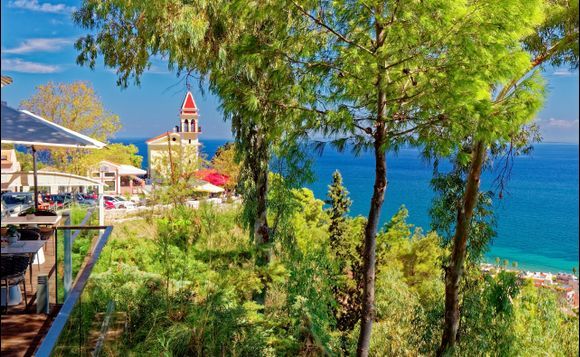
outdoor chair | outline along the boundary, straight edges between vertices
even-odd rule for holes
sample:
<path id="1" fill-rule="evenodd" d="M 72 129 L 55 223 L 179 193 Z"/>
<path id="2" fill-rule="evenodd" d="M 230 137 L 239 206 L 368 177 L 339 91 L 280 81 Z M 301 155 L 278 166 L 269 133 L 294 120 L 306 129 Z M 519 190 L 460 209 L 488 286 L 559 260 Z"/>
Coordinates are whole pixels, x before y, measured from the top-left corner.
<path id="1" fill-rule="evenodd" d="M 25 228 L 23 229 L 18 229 L 20 236 L 20 241 L 33 241 L 41 239 L 41 235 L 39 232 L 38 228 Z M 34 254 L 30 256 L 29 267 L 30 265 L 30 282 L 32 287 L 32 265 L 36 256 L 37 263 L 38 271 L 40 271 L 40 261 L 43 260 L 44 262 L 44 254 L 41 248 L 38 255 L 42 254 L 42 258 L 38 257 Z"/>
<path id="2" fill-rule="evenodd" d="M 27 241 L 40 240 L 41 236 L 37 228 L 22 228 L 24 229 L 19 229 L 17 230 L 20 235 L 20 240 Z"/>
<path id="3" fill-rule="evenodd" d="M 55 229 L 53 226 L 49 226 L 39 225 L 39 228 L 42 240 L 48 240 L 53 236 L 54 236 Z M 55 211 L 51 210 L 37 210 L 35 214 L 35 215 L 40 216 L 58 216 L 58 215 Z M 48 255 L 49 246 L 47 243 L 46 248 L 47 246 L 47 253 Z"/>
<path id="4" fill-rule="evenodd" d="M 35 213 L 36 216 L 56 216 L 58 215 L 55 211 L 51 210 L 37 210 Z"/>
<path id="5" fill-rule="evenodd" d="M 22 281 L 24 293 L 23 298 L 25 302 L 26 309 L 28 309 L 28 305 L 25 278 L 25 273 L 30 261 L 30 257 L 26 255 L 11 255 L 9 256 L 3 256 L 0 262 L 0 282 L 2 286 L 5 286 L 5 299 L 6 309 L 8 309 L 8 305 L 10 298 L 10 287 L 18 284 Z"/>
<path id="6" fill-rule="evenodd" d="M 34 229 L 37 229 L 41 236 L 41 238 L 39 239 L 45 240 L 49 240 L 54 234 L 55 229 L 52 226 L 38 225 L 37 224 L 38 228 L 35 227 Z M 34 213 L 35 216 L 58 216 L 58 215 L 55 211 L 51 210 L 36 210 Z M 19 216 L 25 216 L 29 213 L 32 213 L 32 211 L 24 211 L 19 214 Z M 47 252 L 48 254 L 48 250 L 47 248 Z M 48 249 L 48 244 L 47 247 Z"/>
<path id="7" fill-rule="evenodd" d="M 55 231 L 54 227 L 39 227 L 38 229 L 41 236 L 40 239 L 43 240 L 48 240 L 54 235 L 54 231 Z"/>

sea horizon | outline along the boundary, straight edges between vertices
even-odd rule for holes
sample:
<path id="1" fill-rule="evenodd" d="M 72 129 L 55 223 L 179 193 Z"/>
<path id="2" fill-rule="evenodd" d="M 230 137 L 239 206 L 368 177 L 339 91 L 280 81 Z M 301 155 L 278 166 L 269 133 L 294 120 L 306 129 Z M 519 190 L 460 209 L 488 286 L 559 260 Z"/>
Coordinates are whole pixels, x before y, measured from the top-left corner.
<path id="1" fill-rule="evenodd" d="M 505 196 L 500 200 L 496 198 L 495 205 L 497 216 L 497 236 L 490 245 L 485 257 L 485 262 L 494 263 L 497 257 L 517 262 L 520 270 L 555 272 L 569 272 L 578 265 L 578 143 L 566 143 L 544 142 L 535 144 L 532 154 L 516 158 Z M 430 230 L 430 220 L 428 211 L 433 195 L 429 183 L 432 176 L 432 166 L 418 156 L 419 149 L 410 147 L 399 150 L 398 155 L 388 154 L 389 184 L 381 216 L 381 225 L 385 224 L 403 204 L 409 211 L 408 222 L 426 232 Z M 312 154 L 315 182 L 305 183 L 304 187 L 311 189 L 317 198 L 324 200 L 332 173 L 337 169 L 342 173 L 345 185 L 349 191 L 353 203 L 350 216 L 367 215 L 372 186 L 374 160 L 370 152 L 355 156 L 348 152 L 340 153 L 329 147 L 320 156 Z M 145 142 L 148 138 L 134 137 L 130 138 L 116 138 L 111 141 L 136 145 L 144 159 L 143 166 L 147 167 L 147 148 Z M 202 151 L 210 160 L 217 148 L 232 139 L 213 139 L 201 138 Z M 482 179 L 482 187 L 488 190 L 493 177 L 488 171 Z"/>

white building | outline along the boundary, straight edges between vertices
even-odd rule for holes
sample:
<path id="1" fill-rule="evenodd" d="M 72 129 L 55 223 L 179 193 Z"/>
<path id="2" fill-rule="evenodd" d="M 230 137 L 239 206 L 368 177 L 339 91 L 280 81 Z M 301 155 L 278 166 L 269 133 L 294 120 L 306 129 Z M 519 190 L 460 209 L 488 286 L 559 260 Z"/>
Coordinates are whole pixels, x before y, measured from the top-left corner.
<path id="1" fill-rule="evenodd" d="M 101 161 L 100 163 L 91 169 L 88 176 L 104 184 L 104 193 L 116 195 L 130 195 L 142 193 L 145 185 L 144 180 L 138 176 L 143 176 L 147 173 L 146 171 L 131 165 L 118 164 L 108 161 Z"/>
<path id="2" fill-rule="evenodd" d="M 15 149 L 3 149 L 0 154 L 1 158 L 1 168 L 2 172 L 11 173 L 18 172 L 21 170 L 21 166 L 17 158 Z"/>

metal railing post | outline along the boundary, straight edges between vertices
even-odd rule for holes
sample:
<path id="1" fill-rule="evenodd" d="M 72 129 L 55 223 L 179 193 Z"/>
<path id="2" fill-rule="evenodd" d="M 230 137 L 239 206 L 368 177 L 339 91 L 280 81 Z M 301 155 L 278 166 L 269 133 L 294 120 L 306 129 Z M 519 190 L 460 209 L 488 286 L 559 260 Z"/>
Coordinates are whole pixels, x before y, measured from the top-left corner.
<path id="1" fill-rule="evenodd" d="M 102 184 L 98 186 L 98 205 L 99 221 L 99 225 L 103 226 L 104 224 L 104 216 L 105 212 L 104 205 L 104 199 L 103 195 L 104 193 L 103 186 Z"/>
<path id="2" fill-rule="evenodd" d="M 64 230 L 64 274 L 63 278 L 64 288 L 64 299 L 66 299 L 70 290 L 72 286 L 72 241 L 71 230 L 66 229 L 68 230 Z M 67 215 L 66 220 L 66 225 L 70 225 L 71 221 L 70 212 L 65 212 L 67 213 L 63 213 L 63 216 Z"/>
<path id="3" fill-rule="evenodd" d="M 104 247 L 108 241 L 113 229 L 113 226 L 70 226 L 65 228 L 59 228 L 63 230 L 77 229 L 104 230 L 104 233 L 97 238 L 97 241 L 93 248 L 88 254 L 76 280 L 75 283 L 53 321 L 44 338 L 34 353 L 34 356 L 50 356 L 57 345 L 60 336 L 72 315 L 75 306 L 82 305 L 81 296 L 90 277 L 92 271 L 97 262 Z"/>

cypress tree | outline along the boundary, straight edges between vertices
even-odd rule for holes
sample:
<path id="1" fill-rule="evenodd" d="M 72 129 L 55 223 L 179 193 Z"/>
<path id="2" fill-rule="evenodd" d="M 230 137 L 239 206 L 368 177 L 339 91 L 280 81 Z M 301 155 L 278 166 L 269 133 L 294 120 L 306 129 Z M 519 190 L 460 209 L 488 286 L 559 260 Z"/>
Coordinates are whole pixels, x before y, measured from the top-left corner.
<path id="1" fill-rule="evenodd" d="M 329 228 L 329 236 L 331 248 L 335 254 L 340 254 L 339 246 L 348 228 L 346 220 L 346 216 L 348 213 L 352 202 L 348 196 L 349 193 L 343 185 L 343 181 L 340 173 L 337 169 L 333 174 L 333 179 L 328 191 L 328 199 L 326 203 L 331 205 L 329 212 L 331 222 Z"/>

